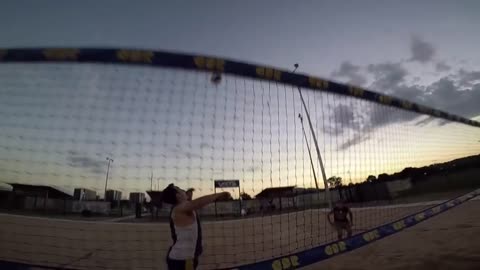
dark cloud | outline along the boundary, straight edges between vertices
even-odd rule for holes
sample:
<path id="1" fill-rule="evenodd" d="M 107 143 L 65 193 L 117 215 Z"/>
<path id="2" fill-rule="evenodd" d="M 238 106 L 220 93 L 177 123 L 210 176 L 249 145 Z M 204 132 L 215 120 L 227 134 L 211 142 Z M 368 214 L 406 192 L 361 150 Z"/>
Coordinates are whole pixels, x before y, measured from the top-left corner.
<path id="1" fill-rule="evenodd" d="M 438 72 L 446 72 L 451 70 L 451 67 L 444 62 L 442 60 L 441 62 L 437 62 L 435 66 L 435 70 Z"/>
<path id="2" fill-rule="evenodd" d="M 408 74 L 407 70 L 403 67 L 401 63 L 396 63 L 386 62 L 388 63 L 372 64 L 368 65 L 367 70 L 374 75 L 374 81 L 371 86 L 371 88 L 375 89 L 382 92 L 388 92 L 392 90 L 392 89 L 405 81 L 405 78 Z"/>
<path id="3" fill-rule="evenodd" d="M 339 104 L 333 109 L 333 113 L 332 117 L 334 121 L 333 121 L 329 127 L 326 127 L 325 131 L 330 134 L 335 135 L 339 135 L 343 133 L 345 129 L 350 128 L 357 129 L 358 127 L 357 116 L 355 115 L 354 110 L 351 106 L 348 106 L 343 104 Z"/>
<path id="4" fill-rule="evenodd" d="M 467 71 L 463 69 L 460 69 L 455 77 L 458 78 L 458 85 L 461 87 L 471 87 L 475 84 L 480 83 L 480 71 Z"/>
<path id="5" fill-rule="evenodd" d="M 386 63 L 371 64 L 367 66 L 366 71 L 372 75 L 374 80 L 368 87 L 372 90 L 431 107 L 469 118 L 480 115 L 480 71 L 469 71 L 462 69 L 455 73 L 451 73 L 428 85 L 419 85 L 420 77 L 415 77 L 413 81 L 407 80 L 408 72 L 400 62 L 384 62 Z M 347 141 L 339 146 L 339 150 L 344 150 L 351 146 L 362 142 L 370 138 L 368 134 L 372 134 L 379 128 L 392 124 L 417 120 L 411 124 L 418 126 L 424 126 L 431 123 L 442 126 L 452 122 L 441 119 L 374 103 L 366 103 L 360 108 L 351 107 L 339 104 L 335 108 L 331 117 L 335 124 L 324 130 L 330 134 L 336 136 L 343 135 L 347 127 L 353 131 L 353 136 Z M 412 37 L 411 50 L 412 56 L 410 60 L 425 63 L 431 61 L 436 53 L 433 46 L 417 37 Z M 359 72 L 360 68 L 345 61 L 332 75 L 348 77 Z M 449 72 L 452 67 L 441 61 L 434 66 L 437 72 Z"/>
<path id="6" fill-rule="evenodd" d="M 177 146 L 178 147 L 173 147 L 169 148 L 169 150 L 170 152 L 178 155 L 181 156 L 185 157 L 189 159 L 196 158 L 201 158 L 203 157 L 199 154 L 195 153 L 191 151 L 188 151 L 184 150 Z"/>
<path id="7" fill-rule="evenodd" d="M 433 46 L 429 43 L 421 39 L 420 37 L 416 36 L 412 36 L 410 46 L 411 56 L 410 61 L 416 61 L 421 63 L 425 63 L 431 61 L 433 58 L 435 54 L 435 50 Z"/>
<path id="8" fill-rule="evenodd" d="M 434 121 L 437 118 L 435 118 L 431 116 L 428 116 L 423 119 L 422 119 L 414 124 L 416 126 L 424 126 Z"/>
<path id="9" fill-rule="evenodd" d="M 354 137 L 348 140 L 342 144 L 337 148 L 340 150 L 345 150 L 352 146 L 368 140 L 370 139 L 370 137 L 368 133 L 357 133 Z"/>
<path id="10" fill-rule="evenodd" d="M 358 85 L 364 85 L 367 81 L 366 77 L 361 74 L 360 73 L 361 67 L 353 64 L 348 61 L 344 61 L 340 66 L 339 69 L 332 72 L 332 76 L 336 77 L 340 77 L 347 78 L 349 84 Z"/>
<path id="11" fill-rule="evenodd" d="M 427 105 L 452 113 L 463 116 L 468 118 L 476 116 L 480 114 L 480 83 L 476 84 L 469 88 L 465 89 L 462 81 L 455 81 L 448 77 L 445 77 L 433 83 L 428 88 L 428 94 L 425 99 Z"/>
<path id="12" fill-rule="evenodd" d="M 93 158 L 82 155 L 78 152 L 72 150 L 67 152 L 68 153 L 67 160 L 69 162 L 69 166 L 76 168 L 81 168 L 86 169 L 93 173 L 97 174 L 104 173 L 104 162 Z"/>

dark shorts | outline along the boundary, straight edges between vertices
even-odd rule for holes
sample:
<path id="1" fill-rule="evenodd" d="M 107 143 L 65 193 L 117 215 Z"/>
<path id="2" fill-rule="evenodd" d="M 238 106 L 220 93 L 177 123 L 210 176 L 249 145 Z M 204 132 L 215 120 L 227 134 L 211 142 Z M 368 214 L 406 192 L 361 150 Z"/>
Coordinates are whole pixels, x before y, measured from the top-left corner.
<path id="1" fill-rule="evenodd" d="M 197 268 L 198 264 L 198 258 L 191 259 L 187 260 L 174 260 L 167 257 L 167 262 L 168 270 L 194 270 Z"/>

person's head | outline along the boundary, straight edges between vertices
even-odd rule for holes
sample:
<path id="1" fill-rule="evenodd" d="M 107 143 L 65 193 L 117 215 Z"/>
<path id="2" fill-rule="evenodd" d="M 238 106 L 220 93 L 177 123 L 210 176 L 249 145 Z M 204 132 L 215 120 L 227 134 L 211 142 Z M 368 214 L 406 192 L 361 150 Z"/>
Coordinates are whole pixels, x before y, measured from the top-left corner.
<path id="1" fill-rule="evenodd" d="M 176 186 L 172 183 L 165 188 L 162 193 L 162 200 L 166 203 L 174 205 L 178 204 L 187 200 L 188 200 L 188 197 L 185 191 Z"/>

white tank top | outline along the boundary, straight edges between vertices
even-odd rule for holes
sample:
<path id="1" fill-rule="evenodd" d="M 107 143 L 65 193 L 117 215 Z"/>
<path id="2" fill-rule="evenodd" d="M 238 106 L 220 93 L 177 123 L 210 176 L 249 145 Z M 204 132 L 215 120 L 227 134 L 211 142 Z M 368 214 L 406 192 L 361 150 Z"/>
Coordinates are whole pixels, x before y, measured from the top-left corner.
<path id="1" fill-rule="evenodd" d="M 170 259 L 179 260 L 193 259 L 195 256 L 196 247 L 198 238 L 198 230 L 197 217 L 195 212 L 194 214 L 194 220 L 192 224 L 187 226 L 179 227 L 175 225 L 174 226 L 177 239 L 173 246 L 172 246 L 168 256 Z M 171 217 L 173 221 L 175 212 L 173 211 Z"/>

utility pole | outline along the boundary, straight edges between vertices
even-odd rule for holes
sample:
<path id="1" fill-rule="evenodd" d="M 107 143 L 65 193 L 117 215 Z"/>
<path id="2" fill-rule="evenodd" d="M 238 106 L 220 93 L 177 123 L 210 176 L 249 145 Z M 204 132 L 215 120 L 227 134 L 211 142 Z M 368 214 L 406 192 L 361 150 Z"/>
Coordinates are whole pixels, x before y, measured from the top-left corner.
<path id="1" fill-rule="evenodd" d="M 108 162 L 106 176 L 105 184 L 104 197 L 104 201 L 106 201 L 107 193 L 107 189 L 109 173 L 110 164 L 113 163 L 114 160 L 109 157 L 106 158 L 106 159 Z"/>

